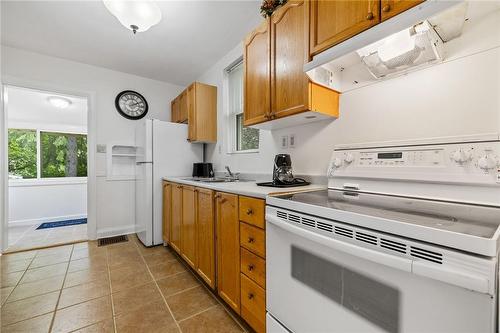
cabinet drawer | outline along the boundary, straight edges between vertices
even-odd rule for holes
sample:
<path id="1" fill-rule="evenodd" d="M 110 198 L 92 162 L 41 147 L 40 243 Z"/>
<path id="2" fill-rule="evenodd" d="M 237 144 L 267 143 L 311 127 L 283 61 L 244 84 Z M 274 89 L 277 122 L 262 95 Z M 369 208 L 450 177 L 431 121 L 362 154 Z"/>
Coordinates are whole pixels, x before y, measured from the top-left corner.
<path id="1" fill-rule="evenodd" d="M 243 273 L 263 288 L 265 288 L 266 279 L 265 270 L 265 260 L 243 248 L 241 248 L 241 272 Z"/>
<path id="2" fill-rule="evenodd" d="M 265 227 L 265 200 L 259 199 L 239 196 L 239 220 L 258 227 L 264 229 Z"/>
<path id="3" fill-rule="evenodd" d="M 240 222 L 240 245 L 253 253 L 265 258 L 265 231 L 256 227 L 247 224 L 243 222 Z"/>
<path id="4" fill-rule="evenodd" d="M 252 281 L 242 273 L 241 275 L 241 315 L 250 326 L 258 333 L 265 332 L 265 320 L 266 310 L 265 290 Z"/>

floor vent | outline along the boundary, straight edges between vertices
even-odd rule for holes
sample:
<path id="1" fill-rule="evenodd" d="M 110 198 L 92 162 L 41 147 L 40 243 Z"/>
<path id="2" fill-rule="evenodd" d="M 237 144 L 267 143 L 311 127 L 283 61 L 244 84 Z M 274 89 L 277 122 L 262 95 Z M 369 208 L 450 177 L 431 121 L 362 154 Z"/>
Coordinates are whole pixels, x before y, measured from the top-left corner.
<path id="1" fill-rule="evenodd" d="M 122 242 L 126 242 L 128 241 L 128 237 L 126 235 L 122 235 L 120 236 L 116 236 L 98 239 L 98 246 L 104 246 L 118 243 Z"/>

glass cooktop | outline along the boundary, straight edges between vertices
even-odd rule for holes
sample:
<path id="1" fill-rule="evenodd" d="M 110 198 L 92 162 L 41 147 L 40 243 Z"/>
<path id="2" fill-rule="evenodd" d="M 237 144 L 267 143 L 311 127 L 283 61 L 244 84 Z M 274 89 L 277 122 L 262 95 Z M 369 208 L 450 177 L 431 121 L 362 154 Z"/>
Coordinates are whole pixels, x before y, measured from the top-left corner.
<path id="1" fill-rule="evenodd" d="M 306 192 L 276 196 L 277 198 L 308 205 L 319 206 L 354 213 L 388 219 L 400 222 L 418 225 L 485 238 L 492 238 L 500 224 L 500 208 L 495 207 L 427 200 L 412 198 L 334 190 L 319 190 L 321 191 Z"/>

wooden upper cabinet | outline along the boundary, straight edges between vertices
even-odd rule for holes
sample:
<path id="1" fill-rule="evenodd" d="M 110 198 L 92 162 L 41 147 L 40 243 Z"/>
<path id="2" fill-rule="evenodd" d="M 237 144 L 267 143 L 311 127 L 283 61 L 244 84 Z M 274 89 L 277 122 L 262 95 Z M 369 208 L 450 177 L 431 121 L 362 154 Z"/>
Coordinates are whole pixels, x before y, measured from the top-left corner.
<path id="1" fill-rule="evenodd" d="M 214 202 L 214 193 L 212 190 L 197 188 L 197 227 L 197 254 L 198 258 L 197 263 L 197 272 L 209 286 L 213 289 L 215 288 L 215 228 L 214 219 L 215 215 Z"/>
<path id="2" fill-rule="evenodd" d="M 169 243 L 170 238 L 171 212 L 171 190 L 172 184 L 167 182 L 163 182 L 163 210 L 162 214 L 163 218 L 162 217 L 163 222 L 162 235 L 163 240 L 165 243 Z"/>
<path id="3" fill-rule="evenodd" d="M 217 282 L 219 295 L 235 312 L 240 313 L 240 245 L 238 213 L 238 196 L 233 194 L 216 192 L 216 214 L 217 236 Z"/>
<path id="4" fill-rule="evenodd" d="M 196 194 L 198 190 L 191 186 L 182 186 L 182 216 L 181 239 L 181 255 L 192 268 L 195 269 L 197 265 L 197 258 L 196 243 L 197 237 L 196 222 L 197 212 L 196 214 L 197 206 L 197 196 Z"/>
<path id="5" fill-rule="evenodd" d="M 178 121 L 179 123 L 179 98 L 175 98 L 175 99 L 171 101 L 171 122 L 177 123 Z"/>
<path id="6" fill-rule="evenodd" d="M 381 0 L 381 20 L 383 21 L 388 19 L 421 3 L 426 0 Z"/>
<path id="7" fill-rule="evenodd" d="M 192 142 L 215 143 L 217 140 L 217 87 L 197 82 L 190 85 L 187 90 L 188 96 L 188 118 L 189 132 L 188 139 Z"/>
<path id="8" fill-rule="evenodd" d="M 181 244 L 181 238 L 182 216 L 182 196 L 183 198 L 182 190 L 182 186 L 177 184 L 173 184 L 171 190 L 171 215 L 170 238 L 170 245 L 176 252 L 180 254 Z"/>
<path id="9" fill-rule="evenodd" d="M 379 23 L 380 21 L 379 11 L 380 5 L 380 0 L 351 0 L 347 1 L 315 0 L 310 0 L 310 46 L 309 51 L 311 56 L 316 54 L 361 32 Z"/>
<path id="10" fill-rule="evenodd" d="M 182 123 L 186 123 L 188 120 L 188 106 L 187 91 L 183 91 L 179 97 L 179 105 L 177 122 Z"/>
<path id="11" fill-rule="evenodd" d="M 248 126 L 268 120 L 270 116 L 270 41 L 269 18 L 260 24 L 257 28 L 248 35 L 244 42 L 244 50 L 243 54 L 244 60 L 244 125 Z"/>
<path id="12" fill-rule="evenodd" d="M 304 0 L 300 1 L 290 1 L 272 15 L 271 20 L 271 106 L 271 118 L 280 117 L 302 112 L 308 109 L 308 91 L 309 79 L 303 70 L 303 66 L 308 60 L 308 29 L 307 25 L 308 19 L 308 3 Z"/>

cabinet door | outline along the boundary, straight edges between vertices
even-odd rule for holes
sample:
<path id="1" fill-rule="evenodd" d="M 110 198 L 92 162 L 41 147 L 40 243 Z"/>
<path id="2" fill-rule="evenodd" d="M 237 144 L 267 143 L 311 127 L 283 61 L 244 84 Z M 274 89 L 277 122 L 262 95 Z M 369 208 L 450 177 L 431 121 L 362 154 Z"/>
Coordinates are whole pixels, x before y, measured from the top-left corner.
<path id="1" fill-rule="evenodd" d="M 213 290 L 215 287 L 215 240 L 214 217 L 214 192 L 206 189 L 197 188 L 198 192 L 197 203 L 197 243 L 196 241 L 198 259 L 197 272 Z"/>
<path id="2" fill-rule="evenodd" d="M 170 237 L 171 214 L 172 202 L 171 194 L 171 190 L 172 184 L 167 182 L 163 182 L 163 219 L 162 238 L 165 243 L 169 243 Z"/>
<path id="3" fill-rule="evenodd" d="M 248 35 L 244 42 L 244 124 L 246 126 L 259 123 L 268 120 L 270 113 L 270 43 L 269 20 L 265 20 L 260 24 L 258 28 Z"/>
<path id="4" fill-rule="evenodd" d="M 217 280 L 219 296 L 235 311 L 240 314 L 240 255 L 239 232 L 238 209 L 238 195 L 217 192 L 216 197 L 217 233 Z"/>
<path id="5" fill-rule="evenodd" d="M 182 185 L 173 184 L 171 189 L 172 205 L 171 223 L 170 232 L 170 244 L 175 251 L 180 254 L 181 235 L 182 207 Z"/>
<path id="6" fill-rule="evenodd" d="M 297 113 L 302 112 L 308 109 L 308 84 L 309 80 L 303 70 L 303 65 L 308 61 L 308 47 L 309 43 L 308 30 L 308 3 L 303 0 L 299 1 L 290 1 L 272 15 L 271 20 L 271 108 L 271 117 L 276 118 L 288 116 Z"/>
<path id="7" fill-rule="evenodd" d="M 314 55 L 363 31 L 379 23 L 380 19 L 379 12 L 380 0 L 356 0 L 342 1 L 320 0 L 310 0 L 310 56 Z"/>
<path id="8" fill-rule="evenodd" d="M 188 107 L 187 92 L 186 90 L 181 93 L 181 94 L 179 98 L 179 115 L 178 122 L 182 123 L 186 123 L 188 120 Z"/>
<path id="9" fill-rule="evenodd" d="M 423 0 L 381 0 L 381 17 L 382 21 L 386 20 L 425 1 Z"/>
<path id="10" fill-rule="evenodd" d="M 182 186 L 182 217 L 181 240 L 181 255 L 190 266 L 195 270 L 197 261 L 196 250 L 196 205 L 197 202 L 196 197 L 197 190 L 191 186 Z"/>
<path id="11" fill-rule="evenodd" d="M 197 122 L 195 108 L 196 107 L 195 102 L 195 96 L 196 92 L 195 87 L 195 82 L 186 89 L 186 103 L 187 111 L 188 133 L 188 141 L 196 141 L 196 134 Z"/>

